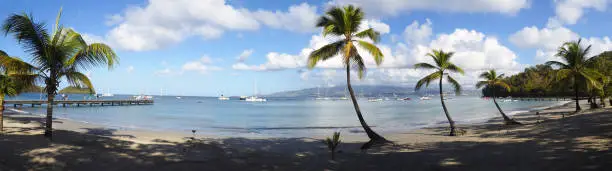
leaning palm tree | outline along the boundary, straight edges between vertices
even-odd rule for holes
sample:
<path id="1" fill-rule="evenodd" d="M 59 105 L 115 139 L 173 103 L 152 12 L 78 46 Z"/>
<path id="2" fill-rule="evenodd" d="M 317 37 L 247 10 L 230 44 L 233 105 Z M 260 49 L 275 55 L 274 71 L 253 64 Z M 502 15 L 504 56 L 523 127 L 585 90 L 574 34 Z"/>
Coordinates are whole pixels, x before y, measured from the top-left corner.
<path id="1" fill-rule="evenodd" d="M 432 69 L 436 71 L 432 73 L 419 80 L 415 86 L 415 90 L 419 90 L 424 84 L 427 88 L 432 81 L 439 80 L 439 86 L 440 98 L 443 109 L 448 120 L 450 125 L 450 136 L 456 136 L 456 129 L 455 124 L 448 112 L 447 108 L 444 101 L 443 89 L 442 85 L 444 76 L 446 75 L 448 83 L 454 88 L 456 94 L 460 94 L 461 90 L 461 85 L 453 78 L 448 74 L 452 72 L 464 74 L 464 70 L 449 61 L 455 52 L 445 52 L 441 50 L 431 50 L 433 52 L 426 54 L 433 59 L 435 63 L 434 65 L 427 63 L 420 63 L 413 65 L 417 69 Z"/>
<path id="2" fill-rule="evenodd" d="M 84 41 L 80 34 L 69 28 L 66 28 L 59 24 L 61 13 L 61 8 L 56 19 L 55 25 L 50 35 L 45 28 L 45 24 L 33 20 L 32 16 L 25 14 L 14 14 L 9 16 L 4 22 L 2 28 L 5 34 L 12 34 L 27 52 L 31 55 L 32 63 L 38 71 L 38 75 L 40 79 L 44 80 L 46 86 L 45 90 L 47 94 L 47 111 L 45 127 L 45 137 L 52 139 L 52 123 L 54 98 L 57 92 L 60 81 L 64 79 L 71 85 L 93 89 L 92 83 L 86 75 L 80 72 L 91 68 L 106 65 L 109 69 L 116 65 L 118 58 L 112 49 L 104 43 L 95 43 L 89 44 Z"/>
<path id="3" fill-rule="evenodd" d="M 389 141 L 372 130 L 365 121 L 363 117 L 355 97 L 353 89 L 350 82 L 350 73 L 351 66 L 355 67 L 358 72 L 358 77 L 362 79 L 365 68 L 365 64 L 362 57 L 358 52 L 357 47 L 361 48 L 373 56 L 375 62 L 378 66 L 383 60 L 383 55 L 377 46 L 364 39 L 369 39 L 375 43 L 380 40 L 379 33 L 370 28 L 360 31 L 360 26 L 364 18 L 364 14 L 360 8 L 349 5 L 342 8 L 338 7 L 333 7 L 326 12 L 325 15 L 320 17 L 317 22 L 316 26 L 323 29 L 322 33 L 324 37 L 330 35 L 340 39 L 335 42 L 324 46 L 312 52 L 308 58 L 308 65 L 309 69 L 314 68 L 319 61 L 323 61 L 331 58 L 335 56 L 341 57 L 346 70 L 347 86 L 358 118 L 361 125 L 370 139 L 370 141 L 362 146 L 362 149 L 366 149 L 375 144 L 388 143 Z"/>
<path id="4" fill-rule="evenodd" d="M 585 87 L 589 87 L 589 85 L 596 87 L 600 87 L 596 79 L 601 75 L 586 65 L 593 62 L 590 61 L 595 59 L 593 58 L 587 58 L 587 56 L 590 51 L 591 45 L 590 45 L 585 48 L 580 44 L 581 40 L 579 39 L 578 41 L 568 42 L 564 43 L 558 50 L 556 56 L 561 58 L 563 62 L 557 61 L 549 61 L 545 63 L 546 65 L 560 67 L 556 74 L 557 80 L 569 80 L 573 81 L 573 87 L 575 94 L 575 98 L 576 112 L 581 110 L 579 103 L 579 85 L 583 85 Z"/>
<path id="5" fill-rule="evenodd" d="M 511 89 L 509 85 L 503 81 L 504 74 L 497 75 L 496 71 L 492 68 L 491 70 L 483 72 L 479 77 L 485 80 L 479 81 L 476 85 L 477 88 L 481 88 L 484 87 L 488 89 L 492 90 L 493 94 L 492 95 L 493 101 L 495 105 L 501 114 L 504 120 L 505 124 L 510 125 L 522 124 L 508 117 L 502 110 L 496 101 L 495 90 L 497 88 L 502 88 L 506 90 L 506 91 L 510 91 Z"/>
<path id="6" fill-rule="evenodd" d="M 33 85 L 35 81 L 36 75 L 32 74 L 33 67 L 17 58 L 11 57 L 6 53 L 0 49 L 0 132 L 4 131 L 3 130 L 3 121 L 4 101 L 6 96 L 12 97 L 17 95 L 27 88 Z"/>

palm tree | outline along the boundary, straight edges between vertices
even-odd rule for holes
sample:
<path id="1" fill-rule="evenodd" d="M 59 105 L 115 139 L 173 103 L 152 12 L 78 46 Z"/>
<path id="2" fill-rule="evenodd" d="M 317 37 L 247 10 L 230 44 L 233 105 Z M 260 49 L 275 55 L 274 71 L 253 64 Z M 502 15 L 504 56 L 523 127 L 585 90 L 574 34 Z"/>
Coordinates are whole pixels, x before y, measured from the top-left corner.
<path id="1" fill-rule="evenodd" d="M 45 24 L 33 20 L 32 16 L 25 14 L 14 14 L 9 16 L 4 22 L 2 28 L 5 34 L 12 34 L 14 37 L 31 56 L 32 62 L 38 71 L 37 74 L 40 79 L 44 80 L 46 86 L 45 90 L 47 94 L 47 111 L 45 127 L 45 137 L 52 139 L 52 122 L 54 98 L 56 94 L 61 80 L 64 79 L 71 85 L 93 89 L 92 83 L 86 75 L 80 71 L 103 65 L 106 65 L 109 69 L 116 65 L 118 58 L 112 49 L 104 43 L 97 43 L 87 44 L 83 39 L 80 34 L 69 28 L 66 28 L 59 24 L 62 9 L 61 8 L 56 18 L 55 27 L 50 35 L 45 28 Z"/>
<path id="2" fill-rule="evenodd" d="M 342 58 L 344 66 L 346 69 L 347 86 L 358 118 L 361 125 L 370 139 L 370 141 L 362 146 L 362 149 L 366 149 L 377 143 L 386 143 L 390 142 L 372 130 L 365 121 L 363 117 L 355 97 L 353 89 L 350 82 L 350 69 L 353 65 L 358 71 L 358 77 L 361 79 L 366 68 L 362 57 L 359 53 L 356 47 L 359 46 L 373 56 L 375 62 L 378 66 L 383 60 L 383 55 L 378 47 L 363 39 L 370 39 L 375 43 L 379 41 L 380 37 L 379 33 L 370 28 L 360 31 L 360 26 L 364 18 L 364 14 L 360 8 L 349 5 L 342 8 L 338 7 L 333 7 L 326 12 L 325 15 L 320 17 L 317 22 L 316 26 L 321 27 L 323 36 L 331 35 L 340 39 L 333 43 L 324 46 L 312 52 L 308 58 L 308 66 L 310 70 L 315 67 L 317 62 L 326 60 L 338 55 Z"/>
<path id="3" fill-rule="evenodd" d="M 432 69 L 436 71 L 426 76 L 419 80 L 415 86 L 415 90 L 419 90 L 424 84 L 427 87 L 433 81 L 437 79 L 439 80 L 439 86 L 440 98 L 443 109 L 448 120 L 450 125 L 450 136 L 456 136 L 456 129 L 455 124 L 448 112 L 447 108 L 444 101 L 442 82 L 445 75 L 447 76 L 447 80 L 454 89 L 456 94 L 460 94 L 461 90 L 461 85 L 453 78 L 448 73 L 452 72 L 464 74 L 464 70 L 449 61 L 455 52 L 445 52 L 441 50 L 432 50 L 432 52 L 426 55 L 430 57 L 435 61 L 435 65 L 427 63 L 420 63 L 413 65 L 417 69 Z"/>
<path id="4" fill-rule="evenodd" d="M 510 86 L 506 83 L 503 81 L 504 74 L 497 75 L 496 71 L 492 68 L 491 70 L 483 72 L 479 77 L 486 80 L 482 81 L 479 81 L 476 85 L 477 88 L 486 87 L 484 88 L 490 89 L 493 94 L 492 95 L 493 101 L 495 105 L 501 114 L 505 122 L 505 124 L 509 125 L 522 124 L 508 117 L 502 110 L 496 101 L 495 90 L 493 89 L 498 88 L 502 88 L 506 90 L 506 91 L 510 91 L 511 90 Z"/>
<path id="5" fill-rule="evenodd" d="M 3 122 L 4 100 L 6 96 L 12 97 L 17 95 L 27 88 L 33 85 L 35 80 L 36 76 L 31 73 L 33 67 L 17 58 L 11 57 L 6 53 L 0 49 L 0 132 L 4 131 L 3 130 Z"/>
<path id="6" fill-rule="evenodd" d="M 590 45 L 585 48 L 581 46 L 581 38 L 577 41 L 567 42 L 562 45 L 558 50 L 556 56 L 561 58 L 563 62 L 555 61 L 549 61 L 545 63 L 547 65 L 560 67 L 556 74 L 557 80 L 572 80 L 575 94 L 575 98 L 576 112 L 581 110 L 579 103 L 579 85 L 583 80 L 586 88 L 587 86 L 592 85 L 595 87 L 599 87 L 596 78 L 598 78 L 600 74 L 599 74 L 594 70 L 588 67 L 587 63 L 591 63 L 592 58 L 587 58 L 587 56 L 590 51 L 591 45 Z"/>

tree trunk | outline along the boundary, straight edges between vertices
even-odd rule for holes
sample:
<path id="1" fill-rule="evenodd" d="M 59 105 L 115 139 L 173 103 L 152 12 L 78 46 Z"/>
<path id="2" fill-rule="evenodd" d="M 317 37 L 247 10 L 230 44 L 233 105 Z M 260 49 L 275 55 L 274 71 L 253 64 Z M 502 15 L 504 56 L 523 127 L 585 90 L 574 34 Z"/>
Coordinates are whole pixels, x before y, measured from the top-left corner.
<path id="1" fill-rule="evenodd" d="M 371 147 L 373 145 L 377 143 L 386 143 L 390 142 L 372 130 L 368 125 L 364 119 L 361 112 L 352 88 L 350 81 L 350 67 L 347 66 L 346 69 L 347 81 L 347 85 L 351 99 L 360 123 L 367 135 L 370 139 L 370 141 L 364 144 L 361 148 L 362 149 L 367 149 Z"/>
<path id="2" fill-rule="evenodd" d="M 575 76 L 574 81 L 575 98 L 576 112 L 579 112 L 581 109 L 580 104 L 579 106 L 578 89 L 578 83 L 577 76 Z"/>
<path id="3" fill-rule="evenodd" d="M 600 101 L 602 108 L 605 108 L 606 107 L 605 100 L 604 96 L 600 96 Z"/>
<path id="4" fill-rule="evenodd" d="M 520 125 L 521 123 L 514 120 L 508 117 L 502 110 L 496 101 L 496 97 L 494 92 L 493 94 L 493 101 L 497 108 L 501 114 L 503 118 L 506 125 Z"/>
<path id="5" fill-rule="evenodd" d="M 45 125 L 45 129 L 44 136 L 49 139 L 52 140 L 52 124 L 53 120 L 52 120 L 54 101 L 54 93 L 47 92 L 47 97 L 48 101 L 47 106 L 47 111 Z"/>
<path id="6" fill-rule="evenodd" d="M 443 109 L 448 120 L 450 125 L 450 136 L 456 136 L 456 129 L 455 124 L 448 112 L 448 111 L 445 105 L 444 99 L 442 86 L 442 82 L 444 74 L 442 72 L 439 82 L 439 86 L 440 98 Z"/>
<path id="7" fill-rule="evenodd" d="M 4 95 L 0 95 L 0 133 L 3 132 L 3 120 L 4 104 Z"/>

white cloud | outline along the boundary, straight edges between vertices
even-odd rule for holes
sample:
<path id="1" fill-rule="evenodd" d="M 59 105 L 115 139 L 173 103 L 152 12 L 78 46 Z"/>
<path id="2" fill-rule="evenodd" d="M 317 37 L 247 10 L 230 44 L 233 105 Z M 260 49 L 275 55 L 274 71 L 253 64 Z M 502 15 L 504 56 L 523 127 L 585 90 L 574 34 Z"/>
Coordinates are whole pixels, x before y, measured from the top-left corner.
<path id="1" fill-rule="evenodd" d="M 404 31 L 404 38 L 406 43 L 411 44 L 420 44 L 428 42 L 432 33 L 432 29 L 431 25 L 432 25 L 431 21 L 429 19 L 425 19 L 427 20 L 422 24 L 418 24 L 420 23 L 417 21 L 413 21 L 413 23 L 407 26 Z"/>
<path id="2" fill-rule="evenodd" d="M 123 14 L 117 14 L 109 16 L 106 23 L 115 25 L 107 34 L 105 38 L 111 43 L 116 46 L 127 50 L 140 51 L 157 49 L 176 44 L 189 37 L 198 36 L 204 39 L 212 39 L 220 37 L 227 30 L 246 31 L 259 29 L 262 24 L 274 28 L 300 32 L 310 32 L 315 30 L 314 25 L 317 16 L 316 11 L 316 7 L 304 3 L 289 7 L 288 12 L 276 11 L 272 12 L 263 10 L 251 11 L 248 9 L 235 7 L 231 5 L 224 0 L 149 0 L 145 6 L 139 6 L 127 8 Z"/>
<path id="3" fill-rule="evenodd" d="M 578 40 L 581 36 L 569 29 L 562 26 L 554 28 L 544 28 L 540 29 L 534 26 L 530 27 L 526 27 L 519 31 L 513 34 L 509 38 L 510 42 L 522 48 L 535 48 L 536 52 L 535 63 L 542 63 L 551 60 L 558 60 L 555 56 L 557 48 L 561 46 L 565 42 Z M 592 56 L 608 50 L 612 50 L 612 44 L 609 37 L 598 37 L 582 38 L 583 42 L 582 45 L 592 45 L 590 56 Z"/>
<path id="4" fill-rule="evenodd" d="M 256 65 L 248 65 L 242 61 L 233 65 L 232 68 L 238 70 L 248 70 L 259 71 L 276 70 L 298 68 L 305 67 L 308 55 L 313 51 L 327 44 L 331 43 L 337 39 L 333 37 L 324 37 L 320 34 L 312 36 L 308 47 L 301 50 L 301 53 L 297 55 L 275 52 L 270 52 L 266 55 L 267 63 Z M 390 28 L 388 25 L 377 20 L 367 20 L 362 23 L 361 27 L 363 31 L 367 28 L 372 28 L 382 34 L 386 34 L 390 32 Z M 391 48 L 385 45 L 378 45 L 385 57 L 385 62 L 381 65 L 394 65 L 399 60 L 393 59 Z M 340 58 L 333 57 L 335 58 L 318 63 L 316 67 L 325 68 L 344 68 Z M 365 60 L 366 65 L 369 67 L 376 67 L 375 63 L 371 56 L 362 49 L 358 48 Z"/>
<path id="5" fill-rule="evenodd" d="M 81 33 L 81 36 L 83 39 L 87 44 L 96 43 L 103 43 L 107 44 L 106 43 L 104 38 L 93 34 L 85 33 Z"/>
<path id="6" fill-rule="evenodd" d="M 529 0 L 335 0 L 329 3 L 330 5 L 356 4 L 362 7 L 368 15 L 375 15 L 379 16 L 384 15 L 396 15 L 400 13 L 416 11 L 428 11 L 451 12 L 466 12 L 470 13 L 481 12 L 489 12 L 513 15 L 517 13 L 522 9 L 530 7 Z"/>
<path id="7" fill-rule="evenodd" d="M 576 24 L 579 19 L 585 14 L 587 9 L 594 9 L 598 11 L 605 11 L 607 7 L 608 3 L 612 2 L 607 0 L 555 0 L 555 12 L 556 16 L 550 18 L 547 25 L 550 27 L 561 26 L 564 24 L 568 24 L 571 25 Z"/>
<path id="8" fill-rule="evenodd" d="M 312 6 L 306 3 L 302 3 L 299 5 L 290 6 L 287 12 L 279 11 L 273 11 L 259 10 L 251 14 L 255 17 L 254 18 L 266 25 L 273 28 L 284 29 L 292 31 L 301 32 L 312 32 L 316 30 L 315 26 L 318 15 L 316 12 L 316 6 Z"/>
<path id="9" fill-rule="evenodd" d="M 222 70 L 222 68 L 215 66 L 209 65 L 213 63 L 213 59 L 208 56 L 205 55 L 198 60 L 186 62 L 182 67 L 182 72 L 191 71 L 195 71 L 201 74 L 205 74 L 210 72 L 211 71 L 215 71 Z"/>
<path id="10" fill-rule="evenodd" d="M 244 62 L 247 58 L 251 56 L 254 51 L 253 49 L 245 49 L 245 51 L 244 49 L 238 57 L 237 56 L 237 61 L 240 62 Z"/>
<path id="11" fill-rule="evenodd" d="M 126 68 L 127 73 L 132 73 L 134 70 L 135 69 L 134 66 L 131 65 Z"/>

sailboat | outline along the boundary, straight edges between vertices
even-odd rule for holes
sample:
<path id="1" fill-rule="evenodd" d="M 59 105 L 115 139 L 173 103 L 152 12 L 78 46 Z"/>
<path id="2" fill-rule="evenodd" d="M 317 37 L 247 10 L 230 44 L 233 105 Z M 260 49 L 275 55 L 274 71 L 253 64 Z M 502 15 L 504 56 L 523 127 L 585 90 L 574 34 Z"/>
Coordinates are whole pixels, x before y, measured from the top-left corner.
<path id="1" fill-rule="evenodd" d="M 345 86 L 344 96 L 339 98 L 339 100 L 348 100 L 347 89 Z"/>
<path id="2" fill-rule="evenodd" d="M 317 98 L 316 96 L 315 100 L 330 100 L 330 98 L 328 97 L 325 96 L 327 95 L 321 96 L 320 95 L 320 90 L 319 92 L 320 87 L 317 87 Z M 326 91 L 327 93 L 327 90 Z"/>
<path id="3" fill-rule="evenodd" d="M 110 89 L 106 89 L 108 90 L 106 92 L 102 94 L 102 97 L 112 97 L 115 95 L 111 93 L 110 94 Z"/>
<path id="4" fill-rule="evenodd" d="M 252 102 L 266 102 L 267 100 L 268 99 L 262 98 L 260 98 L 256 96 L 257 94 L 257 84 L 255 80 L 254 87 L 254 95 L 246 98 L 245 101 Z"/>

